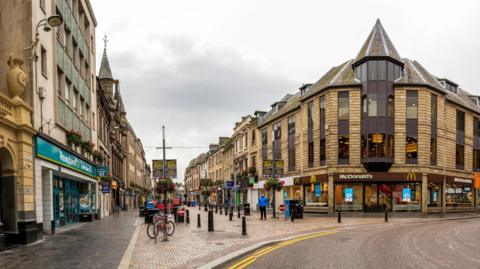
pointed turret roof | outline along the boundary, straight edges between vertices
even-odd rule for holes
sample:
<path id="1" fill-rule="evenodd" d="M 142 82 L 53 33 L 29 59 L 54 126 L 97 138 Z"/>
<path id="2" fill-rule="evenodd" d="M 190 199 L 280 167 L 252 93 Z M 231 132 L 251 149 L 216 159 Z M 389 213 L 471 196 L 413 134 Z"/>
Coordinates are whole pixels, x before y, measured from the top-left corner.
<path id="1" fill-rule="evenodd" d="M 399 54 L 385 31 L 379 19 L 377 19 L 376 23 L 373 28 L 367 39 L 360 50 L 355 59 L 355 63 L 366 57 L 389 57 L 401 62 L 401 58 Z"/>
<path id="2" fill-rule="evenodd" d="M 113 77 L 109 63 L 109 61 L 107 55 L 106 46 L 107 42 L 107 38 L 105 35 L 104 40 L 105 44 L 104 46 L 104 50 L 103 54 L 100 68 L 99 73 L 99 79 L 109 79 L 113 80 Z"/>

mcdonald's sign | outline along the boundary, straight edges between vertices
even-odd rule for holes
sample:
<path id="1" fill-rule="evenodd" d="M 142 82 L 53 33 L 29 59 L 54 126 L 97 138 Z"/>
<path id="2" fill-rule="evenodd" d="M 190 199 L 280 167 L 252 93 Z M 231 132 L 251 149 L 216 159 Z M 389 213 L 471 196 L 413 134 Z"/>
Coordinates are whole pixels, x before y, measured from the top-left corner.
<path id="1" fill-rule="evenodd" d="M 409 172 L 406 177 L 406 180 L 409 181 L 415 181 L 417 180 L 416 175 L 414 172 Z"/>

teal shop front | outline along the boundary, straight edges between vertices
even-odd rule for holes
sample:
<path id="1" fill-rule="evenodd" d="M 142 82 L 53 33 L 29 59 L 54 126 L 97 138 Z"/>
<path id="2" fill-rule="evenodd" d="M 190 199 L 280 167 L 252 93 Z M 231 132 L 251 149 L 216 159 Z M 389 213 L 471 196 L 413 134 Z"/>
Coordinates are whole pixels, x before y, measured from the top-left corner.
<path id="1" fill-rule="evenodd" d="M 40 215 L 42 219 L 44 232 L 50 233 L 54 233 L 56 227 L 73 224 L 84 221 L 93 221 L 97 216 L 96 201 L 98 187 L 98 183 L 96 177 L 96 168 L 94 164 L 87 159 L 51 138 L 39 135 L 35 138 L 36 160 L 35 165 L 37 171 L 41 171 L 41 173 L 36 173 L 35 178 L 37 186 L 42 186 L 42 191 L 41 202 L 37 197 L 37 215 Z M 38 214 L 40 210 L 39 204 L 41 204 L 41 214 Z"/>

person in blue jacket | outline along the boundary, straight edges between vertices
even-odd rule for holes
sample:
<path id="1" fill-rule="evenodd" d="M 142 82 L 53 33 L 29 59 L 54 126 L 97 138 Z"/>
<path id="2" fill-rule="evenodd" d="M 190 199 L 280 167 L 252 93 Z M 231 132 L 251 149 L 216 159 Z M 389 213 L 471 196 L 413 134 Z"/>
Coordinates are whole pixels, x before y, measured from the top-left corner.
<path id="1" fill-rule="evenodd" d="M 261 219 L 260 220 L 266 219 L 266 208 L 269 202 L 269 199 L 262 194 L 260 198 L 259 199 L 258 203 L 261 215 Z"/>

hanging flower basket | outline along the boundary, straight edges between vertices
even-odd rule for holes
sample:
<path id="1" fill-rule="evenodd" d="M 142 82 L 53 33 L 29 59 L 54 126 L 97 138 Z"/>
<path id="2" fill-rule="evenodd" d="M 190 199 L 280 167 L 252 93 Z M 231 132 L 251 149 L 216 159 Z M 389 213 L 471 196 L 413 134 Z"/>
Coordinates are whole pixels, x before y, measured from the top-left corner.
<path id="1" fill-rule="evenodd" d="M 270 178 L 265 182 L 264 187 L 265 190 L 268 191 L 273 188 L 275 190 L 279 191 L 283 189 L 283 182 L 281 182 L 276 178 Z"/>
<path id="2" fill-rule="evenodd" d="M 78 132 L 72 129 L 73 130 L 67 131 L 66 135 L 67 137 L 67 142 L 72 144 L 76 146 L 80 146 L 81 145 L 83 141 L 82 140 L 82 135 Z"/>
<path id="3" fill-rule="evenodd" d="M 161 179 L 157 182 L 156 186 L 156 190 L 158 193 L 171 192 L 175 191 L 175 185 L 171 179 L 167 178 L 168 179 Z"/>

